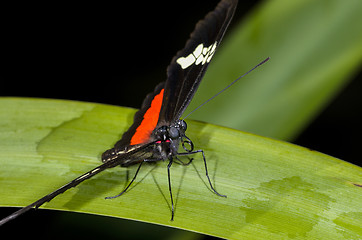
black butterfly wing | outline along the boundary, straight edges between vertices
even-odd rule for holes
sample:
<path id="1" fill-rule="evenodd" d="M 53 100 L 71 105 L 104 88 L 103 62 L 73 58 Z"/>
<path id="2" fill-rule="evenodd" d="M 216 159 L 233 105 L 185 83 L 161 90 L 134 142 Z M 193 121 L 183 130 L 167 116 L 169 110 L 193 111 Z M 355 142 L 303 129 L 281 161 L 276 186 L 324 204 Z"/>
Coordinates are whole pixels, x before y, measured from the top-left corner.
<path id="1" fill-rule="evenodd" d="M 195 93 L 207 68 L 210 61 L 214 54 L 216 49 L 220 43 L 225 32 L 234 14 L 238 0 L 222 0 L 212 12 L 208 13 L 204 19 L 198 22 L 185 47 L 180 51 L 176 55 L 172 60 L 167 70 L 168 77 L 165 84 L 165 88 L 162 106 L 159 118 L 158 126 L 164 125 L 179 119 L 189 104 Z"/>
<path id="2" fill-rule="evenodd" d="M 143 144 L 152 141 L 151 136 L 152 131 L 158 126 L 166 125 L 181 117 L 182 114 L 190 102 L 196 91 L 209 63 L 227 28 L 231 20 L 236 8 L 237 0 L 222 0 L 217 6 L 214 11 L 210 12 L 204 19 L 198 22 L 195 29 L 183 50 L 179 51 L 173 59 L 167 70 L 168 77 L 166 82 L 161 83 L 155 88 L 154 92 L 149 94 L 145 99 L 140 110 L 135 115 L 133 125 L 123 135 L 120 141 L 115 144 L 115 149 L 123 149 L 125 146 Z"/>

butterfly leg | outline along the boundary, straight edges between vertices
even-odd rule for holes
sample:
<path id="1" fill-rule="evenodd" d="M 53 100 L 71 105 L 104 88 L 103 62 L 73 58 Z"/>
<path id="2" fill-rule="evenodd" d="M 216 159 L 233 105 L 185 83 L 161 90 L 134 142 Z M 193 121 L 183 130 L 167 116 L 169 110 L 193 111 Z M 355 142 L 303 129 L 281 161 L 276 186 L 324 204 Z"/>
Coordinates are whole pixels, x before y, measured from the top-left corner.
<path id="1" fill-rule="evenodd" d="M 216 195 L 217 195 L 221 197 L 228 197 L 225 195 L 221 194 L 217 192 L 213 186 L 209 176 L 208 171 L 206 159 L 205 155 L 203 150 L 199 149 L 201 150 L 196 150 L 188 152 L 180 153 L 177 154 L 180 155 L 187 155 L 199 153 L 202 153 L 205 169 L 206 176 L 208 180 L 210 187 Z"/>
<path id="2" fill-rule="evenodd" d="M 125 193 L 134 181 L 136 178 L 142 165 L 144 161 L 142 161 L 138 167 L 134 176 L 130 183 L 128 184 L 122 192 L 115 196 L 105 197 L 105 199 L 113 199 L 118 197 Z"/>
<path id="3" fill-rule="evenodd" d="M 175 161 L 175 162 L 180 164 L 184 166 L 186 166 L 190 165 L 193 160 L 193 158 L 189 158 L 188 156 L 189 161 L 186 163 L 184 162 L 176 156 L 175 155 L 175 159 L 177 160 L 177 162 Z"/>
<path id="4" fill-rule="evenodd" d="M 171 221 L 175 220 L 174 219 L 174 205 L 172 191 L 171 184 L 171 180 L 170 169 L 173 162 L 173 159 L 170 159 L 170 161 L 167 167 L 168 179 L 169 190 L 171 202 Z"/>

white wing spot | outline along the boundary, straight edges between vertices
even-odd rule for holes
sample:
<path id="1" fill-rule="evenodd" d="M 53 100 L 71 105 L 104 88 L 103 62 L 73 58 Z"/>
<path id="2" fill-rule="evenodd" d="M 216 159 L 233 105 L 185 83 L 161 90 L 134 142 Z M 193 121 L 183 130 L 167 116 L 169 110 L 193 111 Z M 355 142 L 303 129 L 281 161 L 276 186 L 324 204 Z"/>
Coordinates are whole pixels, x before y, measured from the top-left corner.
<path id="1" fill-rule="evenodd" d="M 195 62 L 196 58 L 191 54 L 189 55 L 185 58 L 186 57 L 181 57 L 176 60 L 176 62 L 180 65 L 182 69 L 186 69 L 187 68 Z"/>
<path id="2" fill-rule="evenodd" d="M 197 46 L 193 52 L 186 57 L 181 57 L 176 60 L 176 62 L 180 65 L 182 69 L 186 69 L 187 68 L 193 64 L 199 65 L 200 63 L 203 65 L 210 62 L 215 52 L 217 45 L 217 40 L 215 43 L 207 47 L 205 47 L 202 43 Z"/>
<path id="3" fill-rule="evenodd" d="M 206 56 L 204 56 L 202 63 L 203 66 L 206 62 L 210 54 L 211 53 L 207 52 Z"/>
<path id="4" fill-rule="evenodd" d="M 201 54 L 196 60 L 195 64 L 198 65 L 203 61 L 204 56 Z"/>
<path id="5" fill-rule="evenodd" d="M 193 54 L 197 59 L 199 57 L 203 50 L 203 44 L 199 44 L 196 48 L 193 53 Z"/>
<path id="6" fill-rule="evenodd" d="M 214 53 L 215 51 L 217 46 L 217 42 L 215 42 L 212 47 L 211 51 L 209 52 Z"/>
<path id="7" fill-rule="evenodd" d="M 212 52 L 208 58 L 207 61 L 208 64 L 210 62 L 215 52 Z"/>

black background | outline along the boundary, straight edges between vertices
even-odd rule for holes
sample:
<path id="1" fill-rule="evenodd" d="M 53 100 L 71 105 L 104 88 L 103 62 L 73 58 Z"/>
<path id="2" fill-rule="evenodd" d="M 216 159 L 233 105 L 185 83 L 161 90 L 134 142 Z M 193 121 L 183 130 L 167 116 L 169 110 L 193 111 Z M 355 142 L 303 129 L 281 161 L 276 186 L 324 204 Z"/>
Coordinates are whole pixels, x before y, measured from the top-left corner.
<path id="1" fill-rule="evenodd" d="M 196 22 L 217 4 L 217 0 L 200 1 L 188 0 L 181 1 L 160 1 L 128 2 L 118 6 L 93 3 L 86 3 L 82 5 L 62 4 L 7 6 L 2 9 L 8 12 L 4 17 L 2 33 L 2 62 L 0 96 L 12 96 L 33 97 L 67 99 L 103 103 L 139 108 L 145 95 L 153 90 L 154 86 L 166 78 L 166 68 L 174 54 L 183 47 Z M 362 93 L 361 72 L 332 102 L 294 142 L 301 145 L 331 155 L 361 166 L 361 158 L 360 153 L 362 129 L 361 125 Z M 113 238 L 104 232 L 108 230 L 103 217 L 92 216 L 85 221 L 94 221 L 99 228 L 90 228 L 83 222 L 81 214 L 60 213 L 53 211 L 33 211 L 6 226 L 6 230 L 20 235 L 19 229 L 28 230 L 29 237 L 45 238 L 53 235 L 53 239 L 65 237 L 105 237 L 109 239 Z M 233 24 L 237 23 L 257 2 L 256 1 L 240 2 Z M 11 213 L 14 209 L 1 209 L 1 217 Z M 67 216 L 73 218 L 73 224 L 67 223 Z M 155 231 L 146 223 L 142 228 L 150 228 L 149 232 Z M 139 232 L 137 222 L 132 229 Z M 115 222 L 122 227 L 123 219 Z M 168 232 L 167 228 L 156 230 Z M 120 233 L 126 233 L 124 228 Z"/>

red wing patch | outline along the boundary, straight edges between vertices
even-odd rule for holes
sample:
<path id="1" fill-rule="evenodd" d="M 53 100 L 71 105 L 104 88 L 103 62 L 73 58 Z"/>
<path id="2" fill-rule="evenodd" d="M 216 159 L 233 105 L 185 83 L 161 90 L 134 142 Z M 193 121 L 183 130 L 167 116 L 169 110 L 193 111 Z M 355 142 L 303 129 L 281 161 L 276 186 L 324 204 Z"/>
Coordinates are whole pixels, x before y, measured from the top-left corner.
<path id="1" fill-rule="evenodd" d="M 135 145 L 144 143 L 148 141 L 152 132 L 155 128 L 158 122 L 158 121 L 163 99 L 164 89 L 162 89 L 159 94 L 156 95 L 152 101 L 150 107 L 146 112 L 143 117 L 143 119 L 141 123 L 136 130 L 135 134 L 131 137 L 130 145 Z"/>

